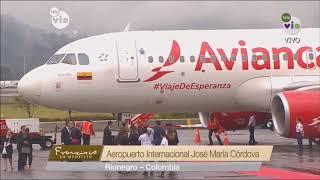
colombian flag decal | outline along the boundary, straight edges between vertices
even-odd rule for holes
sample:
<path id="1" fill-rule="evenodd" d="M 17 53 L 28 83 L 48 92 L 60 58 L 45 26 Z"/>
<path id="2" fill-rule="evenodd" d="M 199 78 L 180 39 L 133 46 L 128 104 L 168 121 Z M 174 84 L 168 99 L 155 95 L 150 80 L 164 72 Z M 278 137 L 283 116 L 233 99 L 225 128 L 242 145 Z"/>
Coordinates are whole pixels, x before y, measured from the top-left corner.
<path id="1" fill-rule="evenodd" d="M 77 80 L 92 80 L 92 72 L 77 72 Z"/>

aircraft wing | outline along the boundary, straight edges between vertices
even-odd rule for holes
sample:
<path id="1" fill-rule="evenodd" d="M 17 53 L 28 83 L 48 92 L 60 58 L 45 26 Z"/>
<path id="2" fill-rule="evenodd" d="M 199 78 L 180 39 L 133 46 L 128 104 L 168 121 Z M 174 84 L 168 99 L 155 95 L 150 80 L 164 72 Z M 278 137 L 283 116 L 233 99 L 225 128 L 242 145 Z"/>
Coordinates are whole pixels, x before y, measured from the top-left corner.
<path id="1" fill-rule="evenodd" d="M 317 90 L 315 91 L 320 91 L 320 81 L 318 82 L 314 82 L 305 81 L 301 82 L 297 82 L 289 84 L 283 88 L 286 91 L 294 90 L 303 91 L 308 91 L 313 90 L 311 91 Z"/>

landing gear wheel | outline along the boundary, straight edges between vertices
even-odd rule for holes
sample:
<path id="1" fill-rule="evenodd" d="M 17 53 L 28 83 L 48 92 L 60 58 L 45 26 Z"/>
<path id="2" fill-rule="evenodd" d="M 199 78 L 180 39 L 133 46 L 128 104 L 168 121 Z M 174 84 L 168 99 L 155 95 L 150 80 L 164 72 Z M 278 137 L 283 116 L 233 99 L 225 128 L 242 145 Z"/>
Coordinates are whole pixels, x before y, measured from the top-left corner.
<path id="1" fill-rule="evenodd" d="M 268 129 L 273 130 L 274 126 L 272 121 L 268 121 L 266 125 Z"/>

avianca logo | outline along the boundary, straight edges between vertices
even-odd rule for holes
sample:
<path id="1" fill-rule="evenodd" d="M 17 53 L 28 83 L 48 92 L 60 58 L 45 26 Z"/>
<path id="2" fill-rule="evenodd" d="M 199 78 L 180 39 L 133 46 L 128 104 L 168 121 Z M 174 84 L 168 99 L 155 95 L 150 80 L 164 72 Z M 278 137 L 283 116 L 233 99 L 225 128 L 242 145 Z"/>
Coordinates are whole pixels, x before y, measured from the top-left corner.
<path id="1" fill-rule="evenodd" d="M 170 53 L 168 57 L 163 65 L 164 66 L 158 67 L 152 70 L 152 72 L 156 72 L 153 76 L 144 81 L 145 82 L 153 81 L 158 79 L 167 74 L 170 73 L 175 72 L 173 71 L 161 71 L 162 68 L 167 66 L 171 66 L 173 64 L 177 62 L 180 56 L 180 52 L 181 53 L 179 44 L 174 40 L 172 44 L 172 47 Z"/>
<path id="2" fill-rule="evenodd" d="M 262 47 L 258 47 L 251 49 L 251 53 L 255 59 L 251 61 L 248 60 L 249 56 L 245 41 L 241 40 L 237 44 L 241 47 L 232 48 L 230 57 L 228 57 L 225 52 L 223 48 L 216 48 L 216 52 L 212 49 L 208 42 L 202 42 L 199 54 L 196 65 L 194 71 L 202 71 L 202 66 L 205 64 L 211 64 L 214 70 L 218 71 L 222 71 L 224 70 L 229 71 L 233 70 L 235 62 L 232 58 L 234 58 L 241 59 L 242 70 L 249 70 L 249 62 L 251 62 L 251 65 L 254 70 L 261 70 L 280 69 L 280 58 L 285 53 L 287 65 L 287 69 L 294 69 L 295 62 L 293 61 L 297 60 L 298 66 L 304 69 L 311 69 L 317 66 L 320 68 L 320 54 L 314 59 L 317 61 L 310 61 L 306 62 L 305 53 L 312 53 L 313 59 L 315 54 L 313 54 L 313 48 L 308 46 L 301 46 L 294 54 L 289 47 L 279 47 L 281 48 L 272 47 L 271 54 L 270 54 L 268 49 Z M 157 67 L 152 70 L 155 74 L 143 82 L 149 82 L 154 81 L 162 77 L 167 74 L 175 72 L 171 70 L 172 71 L 161 70 L 164 68 L 170 66 L 174 64 L 179 60 L 181 52 L 180 47 L 177 41 L 173 40 L 171 49 L 170 53 L 163 66 Z M 219 59 L 221 59 L 224 64 L 225 69 L 223 69 L 221 65 L 217 55 L 219 55 Z M 273 61 L 272 65 L 271 56 L 274 56 L 278 59 Z M 320 46 L 314 49 L 318 52 L 320 52 Z M 205 57 L 206 53 L 210 55 L 210 57 Z"/>

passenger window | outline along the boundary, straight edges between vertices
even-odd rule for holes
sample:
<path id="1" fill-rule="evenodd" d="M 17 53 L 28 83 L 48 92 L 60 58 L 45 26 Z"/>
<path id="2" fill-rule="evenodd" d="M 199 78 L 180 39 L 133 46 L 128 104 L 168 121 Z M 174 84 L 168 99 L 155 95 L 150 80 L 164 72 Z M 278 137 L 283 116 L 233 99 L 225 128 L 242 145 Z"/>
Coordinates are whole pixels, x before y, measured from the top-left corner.
<path id="1" fill-rule="evenodd" d="M 62 61 L 62 63 L 73 65 L 76 65 L 77 63 L 75 54 L 67 54 Z"/>
<path id="2" fill-rule="evenodd" d="M 213 63 L 216 59 L 215 56 L 210 56 L 211 63 L 212 61 Z"/>
<path id="3" fill-rule="evenodd" d="M 159 62 L 162 63 L 164 62 L 164 60 L 163 56 L 159 56 Z"/>
<path id="4" fill-rule="evenodd" d="M 231 57 L 231 61 L 236 61 L 236 56 L 232 55 Z"/>
<path id="5" fill-rule="evenodd" d="M 254 53 L 252 56 L 252 60 L 255 61 L 257 61 L 257 57 Z"/>
<path id="6" fill-rule="evenodd" d="M 200 61 L 203 62 L 205 61 L 205 58 L 202 54 L 200 57 Z"/>
<path id="7" fill-rule="evenodd" d="M 313 53 L 309 53 L 309 60 L 313 60 L 314 58 L 314 54 Z"/>
<path id="8" fill-rule="evenodd" d="M 266 55 L 262 55 L 262 60 L 264 61 L 268 60 L 266 58 Z"/>
<path id="9" fill-rule="evenodd" d="M 66 54 L 58 54 L 54 55 L 48 60 L 46 64 L 58 64 L 62 59 L 65 55 Z"/>
<path id="10" fill-rule="evenodd" d="M 277 54 L 273 54 L 273 59 L 274 61 L 278 61 L 279 60 L 279 56 Z"/>
<path id="11" fill-rule="evenodd" d="M 169 57 L 169 61 L 170 63 L 174 63 L 174 58 L 171 54 Z"/>
<path id="12" fill-rule="evenodd" d="M 248 60 L 248 56 L 243 55 L 242 58 L 243 61 L 247 61 Z"/>
<path id="13" fill-rule="evenodd" d="M 221 58 L 221 59 L 223 62 L 226 61 L 226 56 L 222 55 Z"/>
<path id="14" fill-rule="evenodd" d="M 184 56 L 180 56 L 180 61 L 182 64 L 185 60 Z"/>
<path id="15" fill-rule="evenodd" d="M 195 56 L 190 56 L 190 62 L 195 62 Z"/>
<path id="16" fill-rule="evenodd" d="M 80 65 L 89 65 L 89 58 L 86 54 L 82 53 L 79 53 L 78 56 L 78 60 Z"/>
<path id="17" fill-rule="evenodd" d="M 153 63 L 153 58 L 154 57 L 150 56 L 148 58 L 149 63 Z"/>

